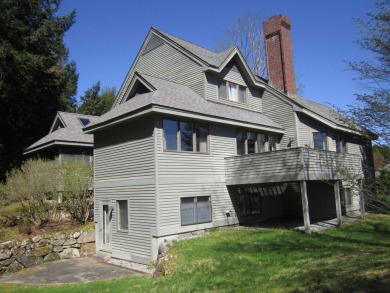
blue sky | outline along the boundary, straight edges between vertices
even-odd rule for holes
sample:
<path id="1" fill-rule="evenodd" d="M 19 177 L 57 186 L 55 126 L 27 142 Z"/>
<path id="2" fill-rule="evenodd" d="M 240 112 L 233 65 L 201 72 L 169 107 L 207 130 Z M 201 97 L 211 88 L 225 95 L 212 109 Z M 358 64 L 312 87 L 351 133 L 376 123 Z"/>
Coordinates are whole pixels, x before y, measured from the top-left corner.
<path id="1" fill-rule="evenodd" d="M 115 86 L 118 90 L 126 75 L 151 26 L 196 44 L 212 50 L 216 48 L 218 39 L 222 37 L 226 28 L 232 25 L 236 16 L 251 13 L 259 13 L 263 19 L 282 13 L 289 17 L 292 24 L 291 31 L 295 70 L 298 83 L 304 86 L 303 96 L 319 103 L 331 103 L 341 107 L 354 102 L 354 93 L 361 92 L 361 86 L 353 79 L 357 76 L 352 72 L 346 70 L 347 66 L 344 61 L 361 60 L 369 57 L 368 52 L 362 51 L 355 42 L 358 38 L 358 28 L 352 18 L 366 18 L 366 13 L 375 9 L 374 0 L 257 0 L 152 0 L 136 1 L 114 0 L 64 0 L 58 13 L 60 15 L 69 13 L 72 9 L 76 9 L 76 22 L 66 34 L 65 43 L 69 50 L 69 60 L 75 60 L 79 74 L 78 91 L 77 97 L 99 80 L 103 88 Z"/>

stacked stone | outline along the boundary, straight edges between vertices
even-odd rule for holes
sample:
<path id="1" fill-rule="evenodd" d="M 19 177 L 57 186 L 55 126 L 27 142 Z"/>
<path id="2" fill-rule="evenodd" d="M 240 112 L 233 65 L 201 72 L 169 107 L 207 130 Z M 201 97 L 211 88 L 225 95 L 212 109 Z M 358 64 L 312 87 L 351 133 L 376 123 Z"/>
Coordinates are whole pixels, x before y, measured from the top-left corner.
<path id="1" fill-rule="evenodd" d="M 62 259 L 66 259 L 95 254 L 95 230 L 90 230 L 86 232 L 77 232 L 70 235 L 66 235 L 59 233 L 49 236 L 37 236 L 21 241 L 8 241 L 0 244 L 0 276 L 4 273 L 13 272 L 46 262 Z"/>

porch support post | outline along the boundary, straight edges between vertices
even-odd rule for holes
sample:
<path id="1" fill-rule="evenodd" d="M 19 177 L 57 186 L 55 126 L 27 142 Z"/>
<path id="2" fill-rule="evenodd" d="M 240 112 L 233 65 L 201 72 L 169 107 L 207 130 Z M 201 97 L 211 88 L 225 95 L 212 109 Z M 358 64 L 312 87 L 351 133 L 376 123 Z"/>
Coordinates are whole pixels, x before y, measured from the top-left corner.
<path id="1" fill-rule="evenodd" d="M 306 181 L 301 181 L 300 184 L 301 193 L 302 207 L 304 223 L 305 231 L 306 234 L 311 234 L 310 220 L 309 211 L 309 207 L 307 195 L 307 190 Z"/>
<path id="2" fill-rule="evenodd" d="M 337 180 L 334 184 L 334 190 L 335 200 L 337 219 L 337 225 L 340 227 L 342 224 L 342 214 L 341 207 L 340 190 L 340 182 L 338 181 Z"/>
<path id="3" fill-rule="evenodd" d="M 364 199 L 363 184 L 363 180 L 358 180 L 358 182 L 359 202 L 361 214 L 361 218 L 364 219 L 365 219 L 365 204 Z"/>

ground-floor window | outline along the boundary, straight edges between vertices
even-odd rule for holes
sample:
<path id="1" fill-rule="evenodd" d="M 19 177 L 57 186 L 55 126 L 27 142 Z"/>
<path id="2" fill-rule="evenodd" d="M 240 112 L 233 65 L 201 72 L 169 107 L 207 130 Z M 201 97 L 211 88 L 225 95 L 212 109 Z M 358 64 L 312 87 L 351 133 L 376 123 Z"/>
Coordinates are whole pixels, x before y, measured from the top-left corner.
<path id="1" fill-rule="evenodd" d="M 204 197 L 185 197 L 181 198 L 181 203 L 180 207 L 181 211 L 181 225 L 187 225 L 200 223 L 211 222 L 212 220 L 212 210 L 211 199 L 209 195 Z"/>
<path id="2" fill-rule="evenodd" d="M 126 200 L 117 200 L 117 227 L 118 231 L 122 231 L 127 232 L 128 230 L 128 201 Z"/>

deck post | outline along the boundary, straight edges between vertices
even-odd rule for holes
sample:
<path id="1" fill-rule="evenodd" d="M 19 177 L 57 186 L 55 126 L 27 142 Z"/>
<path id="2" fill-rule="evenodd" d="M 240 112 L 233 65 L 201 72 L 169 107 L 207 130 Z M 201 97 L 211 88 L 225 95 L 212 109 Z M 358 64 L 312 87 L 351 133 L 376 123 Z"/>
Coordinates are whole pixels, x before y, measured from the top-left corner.
<path id="1" fill-rule="evenodd" d="M 342 214 L 341 207 L 340 190 L 340 182 L 338 181 L 337 180 L 334 184 L 334 190 L 335 200 L 337 219 L 337 225 L 340 227 L 342 224 Z"/>
<path id="2" fill-rule="evenodd" d="M 362 180 L 358 180 L 358 185 L 359 191 L 358 189 L 359 195 L 359 202 L 361 214 L 361 218 L 364 219 L 365 219 L 365 206 L 364 197 L 363 186 L 363 182 Z"/>
<path id="3" fill-rule="evenodd" d="M 306 181 L 301 181 L 300 184 L 301 193 L 302 207 L 304 223 L 305 231 L 306 234 L 311 234 L 310 218 L 309 213 L 309 207 L 307 194 L 307 190 Z"/>

